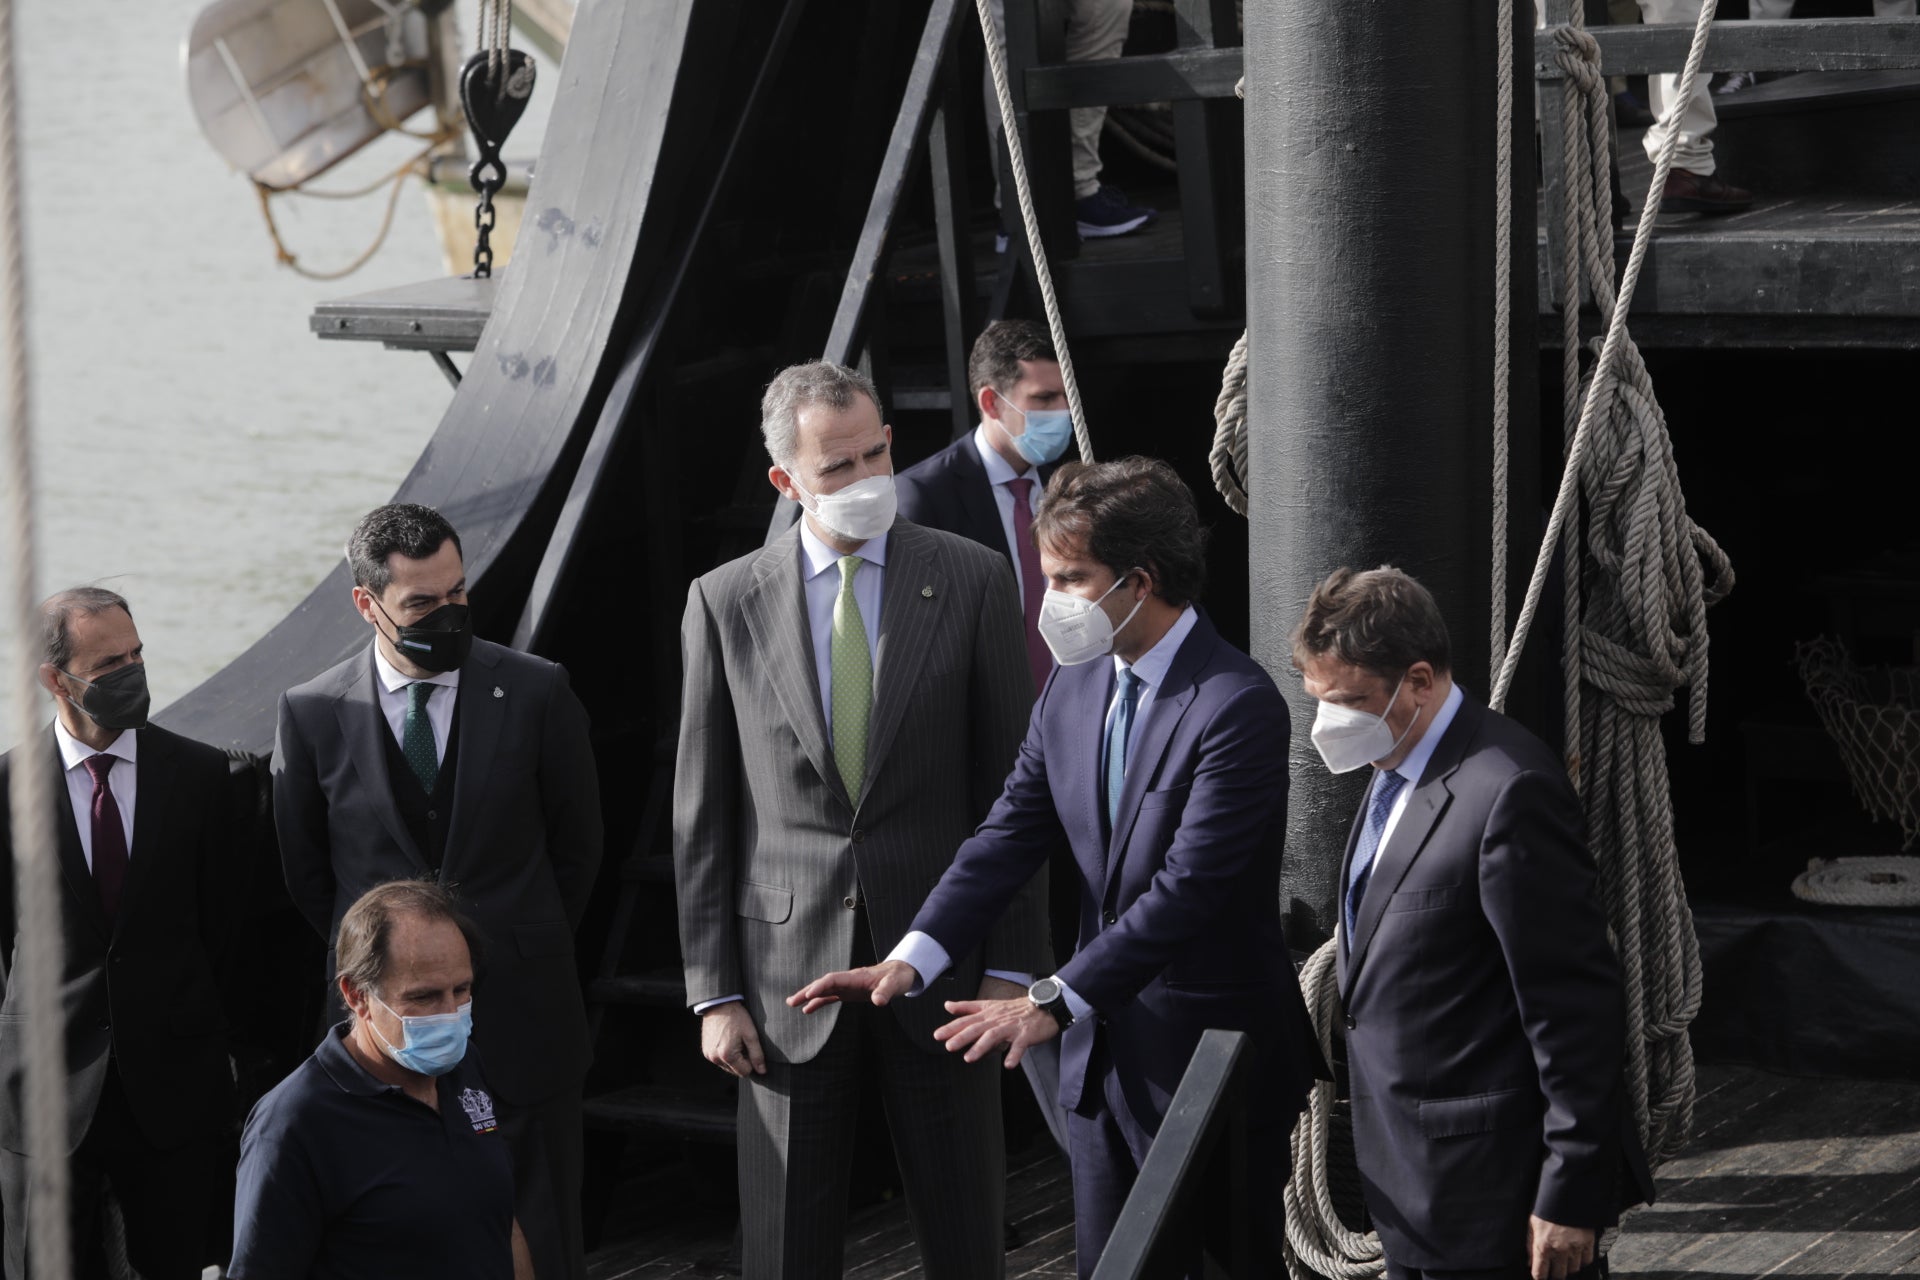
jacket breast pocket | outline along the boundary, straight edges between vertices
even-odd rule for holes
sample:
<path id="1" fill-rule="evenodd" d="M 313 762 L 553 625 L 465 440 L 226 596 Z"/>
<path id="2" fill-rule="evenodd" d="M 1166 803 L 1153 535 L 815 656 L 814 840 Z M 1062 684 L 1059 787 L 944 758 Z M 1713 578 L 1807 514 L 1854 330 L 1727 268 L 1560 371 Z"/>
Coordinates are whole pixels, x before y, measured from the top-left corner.
<path id="1" fill-rule="evenodd" d="M 1510 1089 L 1457 1097 L 1429 1099 L 1419 1103 L 1419 1119 L 1423 1135 L 1430 1140 L 1459 1137 L 1539 1124 L 1544 1103 L 1536 1089 Z"/>
<path id="2" fill-rule="evenodd" d="M 1143 813 L 1172 806 L 1183 806 L 1191 792 L 1191 783 L 1143 793 L 1139 810 Z"/>
<path id="3" fill-rule="evenodd" d="M 736 915 L 777 924 L 787 921 L 792 913 L 793 893 L 791 889 L 743 880 L 736 882 Z"/>
<path id="4" fill-rule="evenodd" d="M 1461 898 L 1461 890 L 1459 885 L 1446 885 L 1422 889 L 1408 890 L 1393 893 L 1386 908 L 1387 912 L 1435 910 L 1453 906 Z"/>

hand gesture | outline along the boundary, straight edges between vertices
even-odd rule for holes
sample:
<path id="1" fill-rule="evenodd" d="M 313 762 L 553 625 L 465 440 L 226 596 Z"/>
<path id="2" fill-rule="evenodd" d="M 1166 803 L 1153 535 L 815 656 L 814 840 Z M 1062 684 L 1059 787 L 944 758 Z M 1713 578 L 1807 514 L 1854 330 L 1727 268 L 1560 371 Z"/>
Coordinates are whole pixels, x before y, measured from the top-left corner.
<path id="1" fill-rule="evenodd" d="M 815 980 L 787 998 L 786 1003 L 808 1015 L 842 1000 L 865 999 L 875 1006 L 885 1006 L 894 998 L 912 990 L 920 981 L 918 973 L 904 961 L 890 960 L 870 967 L 829 973 Z"/>

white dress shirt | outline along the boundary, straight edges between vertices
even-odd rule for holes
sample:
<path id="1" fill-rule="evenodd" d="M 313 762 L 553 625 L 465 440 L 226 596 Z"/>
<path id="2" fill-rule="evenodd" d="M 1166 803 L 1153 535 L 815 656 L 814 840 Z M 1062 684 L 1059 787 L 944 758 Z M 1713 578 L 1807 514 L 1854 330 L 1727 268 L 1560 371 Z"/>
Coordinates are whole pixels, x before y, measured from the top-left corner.
<path id="1" fill-rule="evenodd" d="M 803 516 L 800 522 L 801 564 L 819 692 L 829 736 L 832 730 L 831 644 L 834 606 L 842 586 L 838 565 L 842 554 L 819 539 Z M 866 635 L 876 688 L 879 676 L 878 645 L 888 534 L 867 541 L 854 554 L 866 562 L 854 577 L 854 595 Z"/>
<path id="2" fill-rule="evenodd" d="M 1110 724 L 1118 693 L 1118 673 L 1130 669 L 1142 684 L 1136 696 L 1134 717 L 1128 739 L 1130 760 L 1131 746 L 1151 710 L 1155 691 L 1163 684 L 1176 654 L 1197 623 L 1197 614 L 1189 604 L 1159 641 L 1131 665 L 1117 655 L 1111 659 L 1116 673 L 1115 692 L 1102 725 Z M 939 942 L 923 932 L 910 931 L 890 953 L 887 960 L 903 960 L 915 969 L 922 981 L 908 995 L 916 995 L 950 966 L 951 958 Z M 1075 1021 L 1083 1019 L 1093 1011 L 1090 1005 L 1063 982 L 1062 994 Z"/>
<path id="3" fill-rule="evenodd" d="M 70 735 L 57 718 L 54 723 L 54 733 L 61 757 L 69 796 L 72 805 L 84 857 L 90 870 L 92 866 L 92 800 L 94 789 L 92 775 L 85 766 L 86 760 L 97 753 L 94 749 Z M 124 830 L 125 843 L 130 856 L 132 849 L 137 780 L 137 730 L 124 730 L 101 754 L 111 755 L 123 762 L 114 766 L 107 774 L 108 788 L 117 805 Z"/>
<path id="4" fill-rule="evenodd" d="M 1024 477 L 1034 481 L 1027 498 L 1029 517 L 1036 512 L 1042 491 L 1036 468 L 1030 466 L 1023 472 L 1016 472 L 1013 466 L 993 448 L 988 436 L 990 428 L 982 421 L 973 434 L 973 443 L 985 469 L 992 491 L 1002 530 L 1005 546 L 1011 559 L 1020 599 L 1024 600 L 1024 578 L 1014 524 L 1014 495 L 1007 486 L 1010 481 Z"/>
<path id="5" fill-rule="evenodd" d="M 373 652 L 379 683 L 380 707 L 397 743 L 404 744 L 404 727 L 409 699 L 407 689 L 412 683 L 424 683 L 437 687 L 427 698 L 426 712 L 434 737 L 437 760 L 444 761 L 449 738 L 459 682 L 459 669 L 435 674 L 418 681 L 400 672 L 385 658 L 376 642 Z"/>
<path id="6" fill-rule="evenodd" d="M 1465 698 L 1458 684 L 1451 686 L 1449 693 L 1422 736 L 1394 772 L 1411 784 L 1402 788 L 1395 800 L 1383 829 L 1376 855 L 1386 848 L 1399 821 L 1433 754 Z"/>

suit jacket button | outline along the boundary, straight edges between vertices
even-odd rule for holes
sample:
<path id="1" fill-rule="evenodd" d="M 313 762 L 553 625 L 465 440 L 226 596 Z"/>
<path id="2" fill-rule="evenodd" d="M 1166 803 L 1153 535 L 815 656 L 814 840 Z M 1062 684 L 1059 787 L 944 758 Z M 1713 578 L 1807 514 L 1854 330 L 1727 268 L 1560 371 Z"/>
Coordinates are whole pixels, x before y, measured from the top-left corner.
<path id="1" fill-rule="evenodd" d="M 855 829 L 851 835 L 852 841 L 857 844 L 864 842 L 867 837 L 867 832 L 863 829 Z"/>
<path id="2" fill-rule="evenodd" d="M 437 821 L 437 812 L 433 810 L 429 810 L 426 814 L 427 818 L 431 821 Z"/>
<path id="3" fill-rule="evenodd" d="M 1349 1014 L 1344 1021 L 1345 1027 L 1349 1030 L 1355 1029 L 1357 1025 L 1355 1018 Z"/>
<path id="4" fill-rule="evenodd" d="M 1103 924 L 1111 926 L 1117 922 L 1117 915 L 1113 910 L 1108 910 L 1103 913 Z"/>
<path id="5" fill-rule="evenodd" d="M 857 905 L 857 898 L 851 895 L 849 895 L 843 898 L 843 905 L 846 909 L 853 910 Z"/>

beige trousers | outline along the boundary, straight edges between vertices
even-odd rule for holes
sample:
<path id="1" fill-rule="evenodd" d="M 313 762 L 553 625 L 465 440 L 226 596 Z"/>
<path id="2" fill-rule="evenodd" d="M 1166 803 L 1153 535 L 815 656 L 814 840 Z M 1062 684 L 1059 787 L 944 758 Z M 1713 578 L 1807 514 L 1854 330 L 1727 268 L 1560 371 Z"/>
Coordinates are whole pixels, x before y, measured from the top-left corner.
<path id="1" fill-rule="evenodd" d="M 1118 57 L 1125 42 L 1132 11 L 1132 0 L 1070 0 L 1067 6 L 1064 52 L 1067 63 Z M 1082 199 L 1098 191 L 1101 168 L 1099 143 L 1106 116 L 1105 106 L 1070 109 L 1071 160 L 1075 199 Z M 983 78 L 988 135 L 996 149 L 996 205 L 999 201 L 998 182 L 999 109 L 988 71 Z M 993 18 L 1004 39 L 1005 24 L 1003 0 L 992 0 Z"/>

